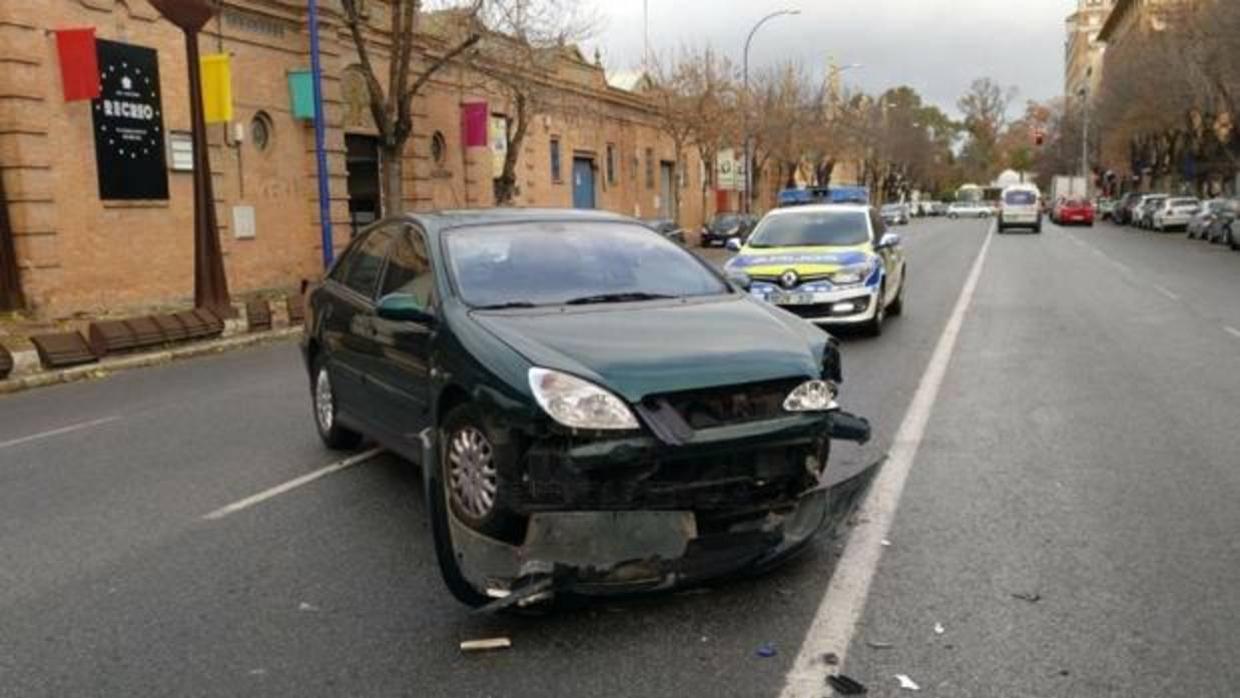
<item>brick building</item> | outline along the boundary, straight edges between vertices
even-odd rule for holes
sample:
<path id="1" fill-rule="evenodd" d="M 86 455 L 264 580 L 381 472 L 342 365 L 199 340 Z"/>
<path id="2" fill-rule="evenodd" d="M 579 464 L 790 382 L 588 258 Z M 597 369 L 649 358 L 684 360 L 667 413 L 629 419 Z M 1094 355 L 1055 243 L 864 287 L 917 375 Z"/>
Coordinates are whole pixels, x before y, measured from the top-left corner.
<path id="1" fill-rule="evenodd" d="M 1067 38 L 1065 45 L 1065 96 L 1074 97 L 1083 89 L 1092 96 L 1097 94 L 1102 75 L 1104 45 L 1098 37 L 1108 16 L 1116 4 L 1116 0 L 1078 0 L 1078 9 L 1066 19 Z"/>
<path id="2" fill-rule="evenodd" d="M 22 285 L 30 307 L 45 318 L 158 303 L 185 304 L 192 295 L 192 175 L 186 165 L 184 135 L 190 124 L 183 36 L 143 0 L 7 0 L 0 2 L 0 164 Z M 225 0 L 223 12 L 200 35 L 203 53 L 231 53 L 234 120 L 208 127 L 216 202 L 229 285 L 234 293 L 289 287 L 320 272 L 321 256 L 312 122 L 294 117 L 288 76 L 310 67 L 305 3 L 294 0 Z M 555 75 L 562 90 L 591 105 L 589 110 L 550 107 L 530 130 L 521 159 L 518 205 L 591 205 L 645 218 L 669 215 L 671 187 L 681 186 L 680 224 L 695 228 L 721 198 L 706 190 L 705 171 L 693 152 L 684 152 L 678 169 L 671 142 L 659 129 L 655 113 L 640 93 L 609 85 L 602 68 L 569 47 Z M 101 200 L 91 101 L 64 102 L 54 29 L 93 27 L 99 39 L 157 51 L 168 195 L 166 199 Z M 460 65 L 441 70 L 414 103 L 415 134 L 405 152 L 405 198 L 412 209 L 493 206 L 494 153 L 490 147 L 462 148 L 461 106 L 485 100 L 492 117 L 502 117 L 509 106 Z M 339 249 L 378 209 L 377 143 L 353 44 L 340 18 L 338 0 L 321 0 L 321 32 L 334 247 Z M 387 26 L 384 3 L 370 2 L 373 26 Z M 424 37 L 421 49 L 432 54 L 441 48 L 433 37 Z M 102 174 L 110 178 L 126 178 L 124 166 Z M 383 45 L 375 45 L 373 54 L 383 61 Z"/>

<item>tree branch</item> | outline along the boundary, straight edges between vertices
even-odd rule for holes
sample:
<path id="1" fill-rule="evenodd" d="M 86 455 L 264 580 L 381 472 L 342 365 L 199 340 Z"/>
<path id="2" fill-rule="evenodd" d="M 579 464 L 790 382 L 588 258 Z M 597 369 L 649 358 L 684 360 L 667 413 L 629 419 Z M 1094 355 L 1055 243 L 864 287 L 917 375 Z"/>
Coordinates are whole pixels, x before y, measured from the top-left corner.
<path id="1" fill-rule="evenodd" d="M 358 53 L 364 77 L 367 83 L 370 107 L 376 127 L 382 139 L 386 141 L 391 138 L 393 125 L 387 119 L 386 99 L 383 88 L 376 76 L 367 45 L 362 33 L 360 17 L 354 0 L 340 0 L 345 13 L 345 22 L 349 29 Z"/>

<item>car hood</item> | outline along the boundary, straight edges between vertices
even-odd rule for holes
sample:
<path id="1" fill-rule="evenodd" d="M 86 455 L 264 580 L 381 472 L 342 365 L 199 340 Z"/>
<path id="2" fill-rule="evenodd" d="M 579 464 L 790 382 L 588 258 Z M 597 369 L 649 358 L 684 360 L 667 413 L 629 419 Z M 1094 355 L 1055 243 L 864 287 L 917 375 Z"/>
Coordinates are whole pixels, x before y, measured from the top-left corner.
<path id="1" fill-rule="evenodd" d="M 722 300 L 618 304 L 532 311 L 472 312 L 472 319 L 536 366 L 567 372 L 598 383 L 633 403 L 648 395 L 796 377 L 820 377 L 827 334 L 817 328 L 742 296 Z"/>
<path id="2" fill-rule="evenodd" d="M 834 273 L 844 267 L 867 263 L 874 255 L 871 246 L 867 243 L 854 246 L 828 247 L 743 248 L 727 265 L 727 270 L 742 271 L 752 276 L 767 277 L 777 276 L 791 269 L 796 271 L 801 277 Z"/>

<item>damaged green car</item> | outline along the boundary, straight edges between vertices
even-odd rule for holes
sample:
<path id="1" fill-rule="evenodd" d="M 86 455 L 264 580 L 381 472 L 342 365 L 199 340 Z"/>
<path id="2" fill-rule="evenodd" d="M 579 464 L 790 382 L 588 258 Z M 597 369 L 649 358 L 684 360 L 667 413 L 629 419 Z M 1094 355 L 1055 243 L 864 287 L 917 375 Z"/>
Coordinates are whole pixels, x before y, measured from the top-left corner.
<path id="1" fill-rule="evenodd" d="M 309 298 L 303 347 L 317 431 L 329 448 L 352 449 L 366 436 L 421 465 L 438 561 L 449 590 L 461 601 L 474 606 L 525 604 L 559 593 L 598 594 L 662 589 L 776 563 L 802 546 L 823 526 L 829 508 L 824 479 L 832 438 L 865 442 L 869 423 L 842 411 L 835 401 L 841 377 L 838 347 L 827 333 L 783 311 L 752 299 L 702 260 L 631 219 L 604 213 L 554 210 L 493 210 L 410 215 L 381 221 L 357 236 Z"/>

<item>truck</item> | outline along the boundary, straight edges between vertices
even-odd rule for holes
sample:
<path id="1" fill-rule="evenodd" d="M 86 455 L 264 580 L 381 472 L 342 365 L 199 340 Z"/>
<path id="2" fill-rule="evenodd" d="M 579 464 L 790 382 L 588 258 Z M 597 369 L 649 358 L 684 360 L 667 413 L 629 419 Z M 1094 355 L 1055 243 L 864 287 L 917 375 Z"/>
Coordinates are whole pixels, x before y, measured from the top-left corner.
<path id="1" fill-rule="evenodd" d="M 1066 199 L 1085 199 L 1088 195 L 1088 183 L 1086 177 L 1061 175 L 1053 177 L 1050 190 L 1050 195 L 1046 200 L 1047 205 L 1053 207 L 1059 202 Z"/>

